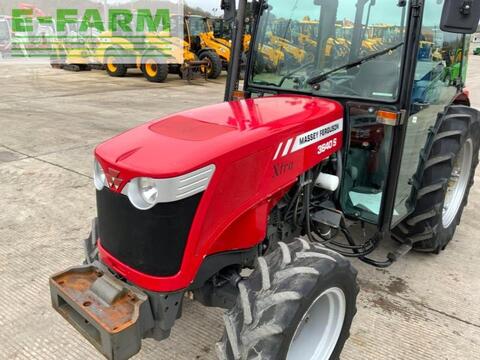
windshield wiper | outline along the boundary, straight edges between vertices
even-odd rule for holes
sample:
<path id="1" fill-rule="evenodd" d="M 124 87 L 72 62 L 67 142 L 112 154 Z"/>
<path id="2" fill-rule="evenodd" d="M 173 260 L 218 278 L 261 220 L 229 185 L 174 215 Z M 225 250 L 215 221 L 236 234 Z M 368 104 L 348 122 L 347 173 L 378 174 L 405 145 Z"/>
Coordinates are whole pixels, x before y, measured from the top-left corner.
<path id="1" fill-rule="evenodd" d="M 340 66 L 322 74 L 313 77 L 307 80 L 308 85 L 314 85 L 322 82 L 326 80 L 332 74 L 337 72 L 341 70 L 347 70 L 357 66 L 374 59 L 378 57 L 386 54 L 404 45 L 404 41 L 398 44 L 390 47 L 383 50 L 364 57 L 360 59 L 350 63 Z"/>

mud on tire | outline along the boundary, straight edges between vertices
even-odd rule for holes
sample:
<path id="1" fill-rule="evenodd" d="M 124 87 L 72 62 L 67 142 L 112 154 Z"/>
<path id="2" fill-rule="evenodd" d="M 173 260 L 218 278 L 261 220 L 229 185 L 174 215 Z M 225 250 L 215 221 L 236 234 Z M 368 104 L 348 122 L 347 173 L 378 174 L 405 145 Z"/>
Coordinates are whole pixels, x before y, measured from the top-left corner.
<path id="1" fill-rule="evenodd" d="M 242 281 L 239 285 L 240 294 L 236 306 L 224 314 L 225 332 L 223 337 L 216 347 L 218 358 L 225 360 L 247 360 L 256 359 L 281 360 L 285 359 L 296 330 L 304 315 L 316 299 L 327 290 L 335 288 L 341 289 L 345 297 L 345 314 L 340 334 L 329 359 L 338 359 L 345 343 L 349 336 L 349 332 L 353 318 L 356 312 L 356 299 L 358 292 L 356 281 L 356 271 L 348 261 L 336 253 L 302 239 L 298 239 L 290 245 L 280 243 L 278 248 L 266 256 L 259 258 L 256 269 L 248 279 Z"/>
<path id="2" fill-rule="evenodd" d="M 475 111 L 463 106 L 453 106 L 447 109 L 445 113 L 439 114 L 439 121 L 432 135 L 432 140 L 422 155 L 423 169 L 414 177 L 414 186 L 416 190 L 416 202 L 415 211 L 394 230 L 394 236 L 399 240 L 412 242 L 415 251 L 437 253 L 445 249 L 451 240 L 460 221 L 464 208 L 467 203 L 470 190 L 474 182 L 475 170 L 479 161 L 478 157 L 480 144 L 480 124 Z M 451 185 L 450 180 L 458 161 L 458 156 L 469 141 L 473 154 L 470 168 L 462 170 L 468 172 L 468 182 L 459 206 L 453 220 L 445 224 L 444 215 L 447 193 Z"/>

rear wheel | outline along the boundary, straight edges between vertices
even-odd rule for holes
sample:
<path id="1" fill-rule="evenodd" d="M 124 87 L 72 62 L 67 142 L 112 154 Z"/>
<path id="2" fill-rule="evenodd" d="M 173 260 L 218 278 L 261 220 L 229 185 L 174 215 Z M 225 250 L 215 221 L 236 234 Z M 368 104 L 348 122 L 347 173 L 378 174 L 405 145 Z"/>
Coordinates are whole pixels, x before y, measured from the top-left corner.
<path id="1" fill-rule="evenodd" d="M 321 360 L 338 359 L 349 334 L 352 321 L 356 311 L 356 299 L 358 292 L 356 281 L 356 272 L 348 261 L 333 251 L 311 244 L 301 238 L 289 245 L 279 242 L 279 248 L 265 257 L 259 257 L 257 268 L 250 277 L 239 284 L 240 295 L 234 308 L 227 312 L 224 316 L 226 330 L 221 342 L 217 344 L 217 353 L 220 359 L 234 360 L 265 359 L 288 360 Z"/>
<path id="2" fill-rule="evenodd" d="M 148 81 L 157 83 L 164 82 L 168 76 L 169 68 L 168 64 L 160 64 L 154 59 L 144 59 L 142 66 L 141 64 L 141 69 L 144 76 Z"/>
<path id="3" fill-rule="evenodd" d="M 211 51 L 206 51 L 201 54 L 200 53 L 199 59 L 202 61 L 206 61 L 207 63 L 203 70 L 205 72 L 206 70 L 208 78 L 212 79 L 216 79 L 221 75 L 222 69 L 222 61 L 220 57 L 215 53 Z"/>
<path id="4" fill-rule="evenodd" d="M 438 253 L 446 248 L 454 234 L 468 200 L 469 193 L 474 181 L 475 170 L 478 164 L 478 157 L 480 144 L 478 123 L 471 123 L 472 118 L 468 114 L 453 115 L 446 116 L 433 140 L 433 145 L 425 163 L 425 168 L 420 179 L 417 179 L 417 201 L 414 213 L 397 227 L 394 233 L 400 240 L 407 238 L 412 243 L 415 250 L 423 252 L 431 252 Z"/>

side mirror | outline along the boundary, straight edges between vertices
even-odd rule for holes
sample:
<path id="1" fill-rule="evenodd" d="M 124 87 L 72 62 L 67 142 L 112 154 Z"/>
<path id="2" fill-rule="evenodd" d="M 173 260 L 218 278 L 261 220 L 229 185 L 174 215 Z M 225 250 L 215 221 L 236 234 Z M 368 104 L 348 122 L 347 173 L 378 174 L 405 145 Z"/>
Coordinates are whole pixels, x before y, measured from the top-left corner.
<path id="1" fill-rule="evenodd" d="M 472 0 L 445 0 L 440 27 L 441 30 L 447 32 L 465 34 L 471 34 L 476 32 L 480 19 L 480 1 Z"/>

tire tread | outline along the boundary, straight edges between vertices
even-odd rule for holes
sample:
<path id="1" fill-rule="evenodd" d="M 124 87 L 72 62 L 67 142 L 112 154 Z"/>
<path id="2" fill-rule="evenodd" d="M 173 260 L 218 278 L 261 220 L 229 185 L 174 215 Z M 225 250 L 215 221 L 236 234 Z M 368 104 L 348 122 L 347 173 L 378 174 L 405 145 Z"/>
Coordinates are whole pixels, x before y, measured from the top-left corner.
<path id="1" fill-rule="evenodd" d="M 260 360 L 281 359 L 283 355 L 277 354 L 281 342 L 290 324 L 288 318 L 293 317 L 303 302 L 307 293 L 316 287 L 320 277 L 337 270 L 345 272 L 352 283 L 350 287 L 354 296 L 354 303 L 359 290 L 356 280 L 357 272 L 347 260 L 338 254 L 312 244 L 303 239 L 298 239 L 291 244 L 278 243 L 278 248 L 264 257 L 258 257 L 257 268 L 249 278 L 240 282 L 239 296 L 236 306 L 227 312 L 224 317 L 226 331 L 220 343 L 215 346 L 220 359 L 237 360 Z M 345 338 L 341 342 L 340 351 L 349 334 L 345 333 Z M 354 316 L 357 307 L 353 305 L 352 310 Z M 250 305 L 245 305 L 248 300 Z"/>

